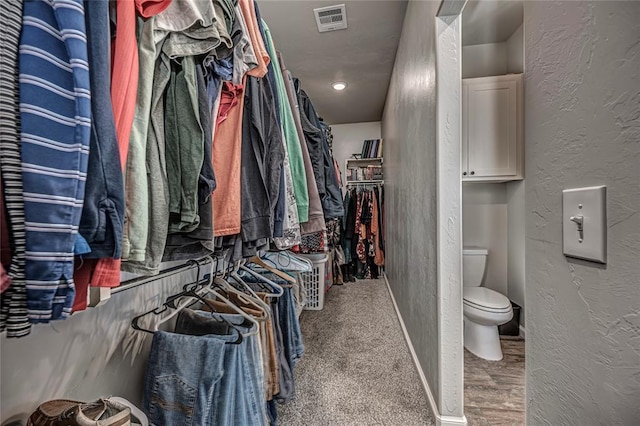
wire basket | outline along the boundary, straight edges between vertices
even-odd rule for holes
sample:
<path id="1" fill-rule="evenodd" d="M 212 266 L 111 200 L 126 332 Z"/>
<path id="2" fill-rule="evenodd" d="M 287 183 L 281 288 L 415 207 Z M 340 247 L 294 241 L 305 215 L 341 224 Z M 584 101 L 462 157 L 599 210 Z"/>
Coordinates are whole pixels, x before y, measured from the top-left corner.
<path id="1" fill-rule="evenodd" d="M 306 291 L 305 310 L 323 310 L 324 298 L 326 287 L 325 269 L 328 258 L 327 254 L 302 254 L 300 255 L 308 259 L 312 262 L 313 266 L 312 272 L 304 272 L 300 273 L 301 281 Z"/>

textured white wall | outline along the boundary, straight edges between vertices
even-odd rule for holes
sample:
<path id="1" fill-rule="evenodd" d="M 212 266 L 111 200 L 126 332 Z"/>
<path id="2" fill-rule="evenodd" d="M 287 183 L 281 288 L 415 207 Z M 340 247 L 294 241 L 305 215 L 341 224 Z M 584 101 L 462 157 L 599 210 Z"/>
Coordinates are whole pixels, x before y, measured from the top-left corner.
<path id="1" fill-rule="evenodd" d="M 525 2 L 525 27 L 526 75 L 525 79 L 526 203 L 527 346 L 526 361 L 527 424 L 534 425 L 637 425 L 640 414 L 640 2 L 566 2 Z M 562 189 L 607 184 L 608 246 L 608 264 L 602 265 L 566 258 L 562 252 Z"/>
<path id="2" fill-rule="evenodd" d="M 506 68 L 508 73 L 520 73 L 524 72 L 524 50 L 523 29 L 523 25 L 520 26 L 511 36 L 506 43 L 506 55 L 507 63 Z"/>
<path id="3" fill-rule="evenodd" d="M 463 246 L 485 247 L 489 250 L 485 275 L 485 287 L 495 290 L 504 295 L 508 295 L 508 220 L 509 216 L 505 183 L 463 183 L 462 197 L 463 227 Z"/>
<path id="4" fill-rule="evenodd" d="M 436 146 L 437 168 L 437 273 L 438 285 L 437 289 L 439 321 L 439 353 L 440 397 L 438 401 L 439 412 L 441 416 L 437 421 L 437 425 L 459 425 L 467 423 L 463 415 L 464 407 L 464 384 L 463 314 L 462 303 L 463 290 L 462 277 L 462 231 L 461 144 L 462 136 L 461 97 L 461 16 L 440 16 L 436 21 L 437 45 L 436 49 L 437 91 L 437 141 Z M 458 0 L 451 3 L 462 4 Z"/>
<path id="5" fill-rule="evenodd" d="M 386 272 L 397 303 L 426 377 L 437 402 L 440 383 L 438 369 L 438 321 L 436 243 L 436 99 L 435 24 L 434 19 L 438 6 L 437 2 L 411 1 L 408 7 L 386 103 L 382 123 L 385 157 L 386 255 Z"/>
<path id="6" fill-rule="evenodd" d="M 129 325 L 133 317 L 161 305 L 167 296 L 181 290 L 182 285 L 195 279 L 195 272 L 191 271 L 151 283 L 114 295 L 105 305 L 75 314 L 67 320 L 54 322 L 49 325 L 36 325 L 28 337 L 8 340 L 4 334 L 0 339 L 0 424 L 12 420 L 25 420 L 39 404 L 51 399 L 60 398 L 88 401 L 107 396 L 122 396 L 137 404 L 141 402 L 144 376 L 150 345 L 150 334 L 134 331 Z M 133 338 L 144 338 L 145 344 L 140 347 L 141 352 L 132 364 L 131 352 L 125 355 L 126 342 L 131 343 Z"/>
<path id="7" fill-rule="evenodd" d="M 467 46 L 463 46 L 462 51 L 462 78 L 470 78 L 491 76 L 498 75 L 503 75 L 507 73 L 507 44 L 504 42 L 500 43 L 491 43 Z"/>
<path id="8" fill-rule="evenodd" d="M 520 325 L 525 326 L 525 284 L 526 280 L 525 267 L 526 254 L 525 243 L 525 222 L 526 218 L 525 201 L 525 195 L 526 181 L 514 181 L 506 184 L 506 191 L 508 215 L 507 271 L 507 291 L 506 295 L 514 302 L 522 307 L 520 314 Z"/>
<path id="9" fill-rule="evenodd" d="M 333 140 L 333 152 L 335 160 L 337 161 L 342 172 L 343 180 L 345 171 L 345 160 L 351 157 L 353 153 L 361 153 L 363 141 L 369 139 L 381 139 L 381 122 L 363 122 L 361 123 L 355 123 L 331 125 Z"/>
<path id="10" fill-rule="evenodd" d="M 462 333 L 460 181 L 460 57 L 459 18 L 436 19 L 438 1 L 411 1 L 408 6 L 382 122 L 385 156 L 386 231 L 387 235 L 386 270 L 394 296 L 440 415 L 460 418 L 463 414 L 462 381 L 463 366 Z M 442 41 L 436 53 L 437 37 Z M 435 79 L 438 72 L 443 77 Z"/>

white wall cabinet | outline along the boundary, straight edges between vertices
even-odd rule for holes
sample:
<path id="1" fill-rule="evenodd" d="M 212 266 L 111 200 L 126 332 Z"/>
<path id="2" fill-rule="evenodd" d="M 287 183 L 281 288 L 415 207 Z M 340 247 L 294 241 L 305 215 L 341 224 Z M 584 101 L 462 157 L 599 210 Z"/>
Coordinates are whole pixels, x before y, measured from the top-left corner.
<path id="1" fill-rule="evenodd" d="M 462 138 L 462 181 L 502 182 L 523 179 L 524 169 L 523 122 L 523 84 L 522 73 L 498 76 L 463 79 Z"/>

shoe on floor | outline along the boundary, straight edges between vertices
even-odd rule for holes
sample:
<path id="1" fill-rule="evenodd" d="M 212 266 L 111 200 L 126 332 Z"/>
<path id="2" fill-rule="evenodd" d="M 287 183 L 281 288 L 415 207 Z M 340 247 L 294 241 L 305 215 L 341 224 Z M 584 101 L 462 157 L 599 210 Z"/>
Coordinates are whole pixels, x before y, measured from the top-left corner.
<path id="1" fill-rule="evenodd" d="M 130 408 L 120 403 L 106 399 L 100 399 L 96 401 L 88 403 L 84 403 L 77 401 L 60 399 L 48 401 L 40 405 L 28 419 L 27 426 L 131 426 L 131 421 Z"/>

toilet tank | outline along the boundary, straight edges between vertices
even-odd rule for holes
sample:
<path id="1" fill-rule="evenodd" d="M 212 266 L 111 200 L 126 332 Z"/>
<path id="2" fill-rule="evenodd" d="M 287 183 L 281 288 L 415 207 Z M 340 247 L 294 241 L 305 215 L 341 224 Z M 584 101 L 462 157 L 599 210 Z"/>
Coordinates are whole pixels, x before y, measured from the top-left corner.
<path id="1" fill-rule="evenodd" d="M 474 287 L 478 287 L 482 285 L 484 276 L 488 251 L 487 249 L 479 247 L 464 247 L 463 252 L 463 286 Z"/>

